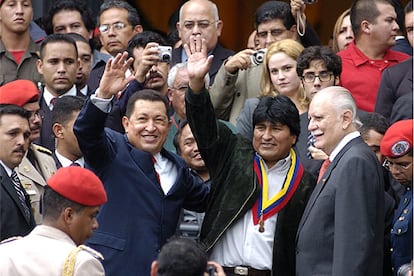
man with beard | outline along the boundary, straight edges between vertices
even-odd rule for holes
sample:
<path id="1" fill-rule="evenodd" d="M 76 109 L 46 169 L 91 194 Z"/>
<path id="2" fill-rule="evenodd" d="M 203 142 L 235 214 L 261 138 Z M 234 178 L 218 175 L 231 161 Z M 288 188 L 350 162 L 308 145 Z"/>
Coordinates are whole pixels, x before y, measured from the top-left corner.
<path id="1" fill-rule="evenodd" d="M 18 176 L 23 187 L 29 196 L 32 210 L 36 223 L 40 224 L 42 220 L 40 212 L 40 202 L 47 179 L 53 175 L 56 171 L 56 167 L 52 156 L 52 152 L 47 149 L 32 142 L 40 137 L 40 133 L 42 125 L 42 121 L 39 103 L 38 104 L 39 95 L 37 87 L 30 80 L 17 80 L 6 84 L 0 88 L 0 104 L 12 104 L 20 106 L 30 113 L 29 124 L 30 129 L 29 146 L 26 154 L 21 162 L 16 169 Z"/>
<path id="2" fill-rule="evenodd" d="M 122 133 L 124 132 L 121 122 L 122 115 L 125 115 L 126 107 L 128 100 L 134 93 L 144 89 L 152 89 L 158 91 L 166 97 L 168 92 L 167 79 L 170 67 L 168 62 L 164 62 L 160 61 L 158 46 L 166 45 L 166 41 L 160 34 L 149 31 L 145 31 L 135 35 L 128 44 L 127 51 L 130 57 L 134 58 L 134 62 L 132 66 L 132 72 L 134 73 L 135 79 L 129 83 L 128 87 L 122 92 L 118 102 L 114 107 L 107 119 L 106 127 L 107 126 Z M 169 109 L 169 114 L 172 112 Z"/>

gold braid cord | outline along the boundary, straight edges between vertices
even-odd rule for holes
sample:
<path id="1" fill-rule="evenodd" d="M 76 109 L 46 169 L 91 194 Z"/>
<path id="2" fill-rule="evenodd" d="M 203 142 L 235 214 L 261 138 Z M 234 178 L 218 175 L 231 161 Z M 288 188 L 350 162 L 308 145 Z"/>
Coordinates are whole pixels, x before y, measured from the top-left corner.
<path id="1" fill-rule="evenodd" d="M 76 262 L 78 252 L 82 250 L 82 248 L 80 247 L 76 247 L 70 252 L 66 259 L 64 263 L 63 268 L 62 276 L 70 276 L 74 275 L 74 270 Z"/>

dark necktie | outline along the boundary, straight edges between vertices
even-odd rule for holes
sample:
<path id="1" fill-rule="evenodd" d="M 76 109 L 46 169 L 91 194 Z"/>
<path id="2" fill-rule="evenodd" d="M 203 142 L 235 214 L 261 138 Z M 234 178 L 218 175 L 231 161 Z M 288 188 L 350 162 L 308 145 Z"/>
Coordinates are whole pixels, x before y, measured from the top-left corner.
<path id="1" fill-rule="evenodd" d="M 20 180 L 17 175 L 16 171 L 13 170 L 11 175 L 11 179 L 14 187 L 18 196 L 20 203 L 24 210 L 24 214 L 27 219 L 29 220 L 30 218 L 30 210 L 28 206 L 27 205 L 24 192 Z"/>
<path id="2" fill-rule="evenodd" d="M 318 182 L 320 181 L 324 174 L 331 162 L 330 161 L 328 157 L 322 164 L 322 165 L 319 172 L 318 178 Z"/>
<path id="3" fill-rule="evenodd" d="M 308 148 L 311 146 L 313 146 L 314 142 L 314 138 L 312 134 L 309 132 L 308 131 L 307 142 L 307 155 L 308 159 L 312 159 L 312 157 L 311 153 Z"/>
<path id="4" fill-rule="evenodd" d="M 157 176 L 158 182 L 159 184 L 160 182 L 160 177 L 158 173 L 155 168 L 156 160 L 154 156 L 150 157 L 152 158 L 152 161 L 154 165 L 154 170 Z"/>
<path id="5" fill-rule="evenodd" d="M 52 106 L 51 110 L 52 109 L 53 109 L 56 104 L 56 103 L 58 99 L 58 97 L 53 97 L 50 102 L 50 103 Z"/>

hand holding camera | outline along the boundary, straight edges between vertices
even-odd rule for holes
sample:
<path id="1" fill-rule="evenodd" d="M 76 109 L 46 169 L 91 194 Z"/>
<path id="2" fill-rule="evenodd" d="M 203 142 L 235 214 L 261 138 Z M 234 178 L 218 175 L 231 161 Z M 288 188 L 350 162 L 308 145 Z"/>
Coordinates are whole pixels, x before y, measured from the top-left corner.
<path id="1" fill-rule="evenodd" d="M 225 70 L 231 74 L 235 74 L 238 70 L 243 70 L 248 68 L 251 64 L 251 55 L 252 55 L 257 51 L 250 49 L 245 49 L 230 57 L 224 64 Z"/>

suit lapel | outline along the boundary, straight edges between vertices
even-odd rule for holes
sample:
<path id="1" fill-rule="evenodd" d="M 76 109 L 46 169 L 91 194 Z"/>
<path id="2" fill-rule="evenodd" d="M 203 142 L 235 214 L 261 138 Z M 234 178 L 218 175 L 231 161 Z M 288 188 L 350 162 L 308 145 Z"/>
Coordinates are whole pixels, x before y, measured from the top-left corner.
<path id="1" fill-rule="evenodd" d="M 358 137 L 353 139 L 345 145 L 332 162 L 328 167 L 325 173 L 323 178 L 318 182 L 307 204 L 301 219 L 298 229 L 296 237 L 296 240 L 313 207 L 317 199 L 325 187 L 325 185 L 329 185 L 328 181 L 332 172 L 337 165 L 339 161 L 346 152 L 354 145 L 362 141 L 361 137 Z"/>
<path id="2" fill-rule="evenodd" d="M 158 178 L 153 165 L 152 159 L 152 155 L 146 152 L 137 149 L 131 145 L 130 146 L 130 153 L 131 157 L 134 162 L 141 170 L 151 181 L 153 183 L 157 185 L 155 186 L 161 187 L 158 183 Z M 124 135 L 125 139 L 127 138 Z"/>

